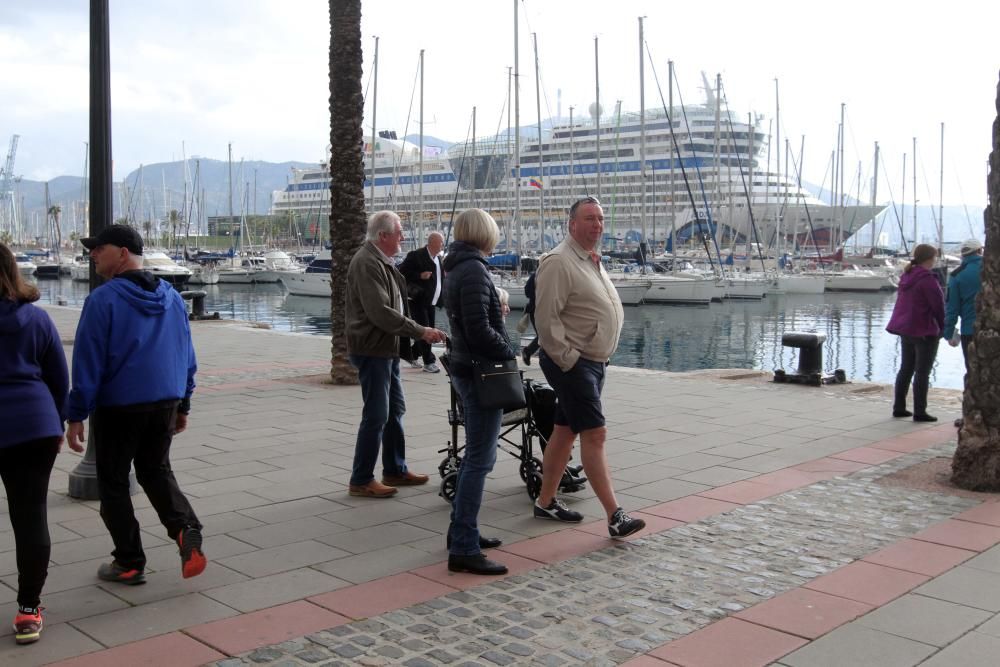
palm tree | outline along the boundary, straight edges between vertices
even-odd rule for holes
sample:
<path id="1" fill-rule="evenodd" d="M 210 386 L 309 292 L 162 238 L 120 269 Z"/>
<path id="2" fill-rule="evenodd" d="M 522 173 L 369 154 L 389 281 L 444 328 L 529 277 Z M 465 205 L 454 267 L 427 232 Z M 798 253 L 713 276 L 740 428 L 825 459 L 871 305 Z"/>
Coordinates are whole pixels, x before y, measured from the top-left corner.
<path id="1" fill-rule="evenodd" d="M 981 288 L 977 299 L 974 337 L 969 349 L 969 365 L 963 402 L 963 425 L 959 432 L 958 446 L 952 462 L 952 482 L 963 488 L 979 491 L 1000 491 L 1000 418 L 997 380 L 1000 376 L 1000 86 L 998 84 L 996 106 L 998 115 L 993 125 L 992 150 L 989 160 L 988 191 L 989 204 L 984 211 L 986 239 L 981 276 Z"/>
<path id="2" fill-rule="evenodd" d="M 330 22 L 330 49 L 329 64 L 330 92 L 331 200 L 329 222 L 332 249 L 331 286 L 331 317 L 332 339 L 331 380 L 337 384 L 356 384 L 357 376 L 347 357 L 345 307 L 346 300 L 347 272 L 350 260 L 363 243 L 366 225 L 362 147 L 363 143 L 362 125 L 363 115 L 361 25 L 361 0 L 329 0 Z"/>
<path id="3" fill-rule="evenodd" d="M 58 260 L 60 252 L 62 241 L 60 224 L 61 206 L 56 204 L 49 206 L 47 212 L 52 220 L 52 224 L 51 228 L 52 236 L 51 241 L 55 248 L 55 253 Z"/>

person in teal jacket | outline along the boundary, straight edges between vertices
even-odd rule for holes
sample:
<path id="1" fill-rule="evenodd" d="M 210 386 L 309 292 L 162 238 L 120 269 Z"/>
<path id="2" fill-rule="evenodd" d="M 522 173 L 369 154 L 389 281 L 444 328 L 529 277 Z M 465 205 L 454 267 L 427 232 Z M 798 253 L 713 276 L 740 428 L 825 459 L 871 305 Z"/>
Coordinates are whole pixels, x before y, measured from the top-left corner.
<path id="1" fill-rule="evenodd" d="M 949 277 L 946 304 L 945 323 L 942 335 L 953 346 L 959 345 L 959 341 L 952 342 L 958 320 L 961 320 L 959 334 L 967 371 L 968 369 L 968 346 L 972 339 L 976 314 L 976 297 L 980 290 L 983 244 L 975 238 L 964 241 L 961 247 L 962 263 Z"/>

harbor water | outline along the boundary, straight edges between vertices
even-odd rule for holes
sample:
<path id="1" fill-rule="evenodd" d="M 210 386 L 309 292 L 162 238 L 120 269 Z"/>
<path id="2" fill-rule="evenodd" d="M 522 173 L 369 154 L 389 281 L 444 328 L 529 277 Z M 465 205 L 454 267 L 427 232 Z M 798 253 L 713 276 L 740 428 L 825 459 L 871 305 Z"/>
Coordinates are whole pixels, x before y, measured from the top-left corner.
<path id="1" fill-rule="evenodd" d="M 830 293 L 819 295 L 772 295 L 760 301 L 729 301 L 703 306 L 646 305 L 626 308 L 620 345 L 612 360 L 613 365 L 672 371 L 731 368 L 773 371 L 779 368 L 794 370 L 797 365 L 797 352 L 781 346 L 781 334 L 792 331 L 814 331 L 826 334 L 823 357 L 826 370 L 843 369 L 849 379 L 892 384 L 898 367 L 900 350 L 898 338 L 884 331 L 896 297 L 892 292 L 870 294 Z M 237 285 L 225 284 L 197 287 L 207 293 L 206 310 L 219 313 L 222 318 L 264 323 L 276 330 L 312 335 L 330 335 L 330 304 L 328 299 L 288 295 L 280 284 Z M 930 382 L 934 387 L 962 389 L 964 369 L 960 348 L 953 348 L 942 340 Z M 43 303 L 81 306 L 89 291 L 88 284 L 64 279 L 38 281 Z M 522 311 L 513 311 L 506 321 L 513 341 L 520 339 L 515 327 Z M 438 311 L 437 326 L 446 330 L 447 323 L 443 311 Z"/>

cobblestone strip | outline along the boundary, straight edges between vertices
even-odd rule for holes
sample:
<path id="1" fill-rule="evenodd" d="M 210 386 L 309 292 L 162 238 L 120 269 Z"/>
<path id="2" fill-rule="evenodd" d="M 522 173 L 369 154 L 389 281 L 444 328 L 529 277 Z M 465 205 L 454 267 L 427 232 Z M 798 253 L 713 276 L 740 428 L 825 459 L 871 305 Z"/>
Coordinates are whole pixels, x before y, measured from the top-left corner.
<path id="1" fill-rule="evenodd" d="M 407 667 L 536 665 L 546 667 L 566 665 L 616 665 L 721 618 L 796 587 L 977 504 L 977 500 L 879 485 L 877 478 L 934 457 L 950 455 L 955 445 L 945 445 L 905 456 L 845 477 L 834 478 L 629 543 L 623 543 L 516 576 L 215 663 L 219 667 L 243 665 L 403 665 Z"/>

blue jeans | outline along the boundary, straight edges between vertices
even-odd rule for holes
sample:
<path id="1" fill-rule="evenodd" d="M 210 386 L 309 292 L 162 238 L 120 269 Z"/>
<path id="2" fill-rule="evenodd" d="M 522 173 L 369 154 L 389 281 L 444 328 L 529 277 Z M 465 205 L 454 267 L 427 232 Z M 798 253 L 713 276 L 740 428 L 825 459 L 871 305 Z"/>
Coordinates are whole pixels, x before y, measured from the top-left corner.
<path id="1" fill-rule="evenodd" d="M 496 460 L 497 441 L 500 430 L 503 411 L 499 409 L 483 409 L 478 405 L 472 376 L 452 376 L 452 381 L 462 400 L 466 443 L 461 464 L 459 469 L 455 496 L 453 500 L 449 533 L 451 540 L 450 553 L 454 555 L 475 555 L 480 553 L 477 519 L 483 496 L 486 476 L 492 471 Z"/>
<path id="2" fill-rule="evenodd" d="M 407 472 L 405 460 L 405 441 L 402 418 L 405 412 L 405 401 L 400 376 L 399 358 L 387 358 L 351 354 L 348 360 L 358 371 L 364 405 L 356 442 L 356 446 L 350 485 L 361 486 L 374 480 L 374 469 L 380 446 L 382 450 L 383 475 L 402 476 Z"/>

